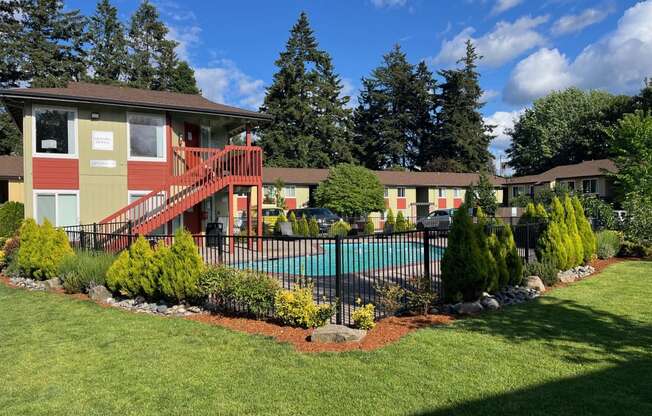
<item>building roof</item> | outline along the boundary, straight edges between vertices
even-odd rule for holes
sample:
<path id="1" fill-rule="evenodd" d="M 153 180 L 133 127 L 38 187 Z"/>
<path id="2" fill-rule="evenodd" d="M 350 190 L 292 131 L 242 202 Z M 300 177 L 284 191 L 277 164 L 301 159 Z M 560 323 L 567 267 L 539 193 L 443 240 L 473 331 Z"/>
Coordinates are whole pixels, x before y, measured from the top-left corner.
<path id="1" fill-rule="evenodd" d="M 382 185 L 395 186 L 433 186 L 464 187 L 477 182 L 480 174 L 472 173 L 421 172 L 387 171 L 375 171 Z M 279 179 L 288 184 L 307 185 L 315 185 L 325 180 L 328 176 L 329 170 L 325 169 L 289 168 L 273 168 L 265 167 L 263 170 L 263 183 L 270 184 Z M 496 186 L 502 186 L 504 183 L 504 178 L 496 176 L 492 176 L 488 179 Z"/>
<path id="2" fill-rule="evenodd" d="M 64 88 L 16 88 L 0 90 L 0 98 L 25 98 L 105 104 L 125 105 L 134 107 L 220 115 L 259 120 L 270 120 L 269 116 L 253 111 L 238 108 L 213 102 L 197 94 L 190 94 L 162 91 L 156 91 L 120 86 L 95 84 L 82 82 L 71 82 Z"/>
<path id="3" fill-rule="evenodd" d="M 0 156 L 0 179 L 23 179 L 23 156 Z"/>
<path id="4" fill-rule="evenodd" d="M 617 173 L 617 168 L 614 162 L 608 159 L 595 160 L 585 161 L 577 164 L 557 166 L 540 174 L 509 178 L 507 181 L 508 184 L 536 184 L 546 182 L 550 182 L 562 179 L 566 179 L 582 177 L 599 176 L 603 176 L 608 172 Z"/>

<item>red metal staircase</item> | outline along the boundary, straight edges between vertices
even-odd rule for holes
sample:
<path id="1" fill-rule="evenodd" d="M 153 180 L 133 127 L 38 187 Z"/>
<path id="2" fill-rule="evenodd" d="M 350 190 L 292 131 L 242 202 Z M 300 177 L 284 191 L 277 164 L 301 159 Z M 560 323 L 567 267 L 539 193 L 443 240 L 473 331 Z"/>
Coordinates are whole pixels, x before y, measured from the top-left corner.
<path id="1" fill-rule="evenodd" d="M 102 220 L 100 224 L 121 224 L 120 228 L 123 234 L 134 234 L 147 235 L 190 208 L 222 189 L 230 185 L 254 185 L 262 181 L 262 149 L 254 146 L 234 146 L 230 145 L 220 149 L 179 147 L 173 149 L 172 174 L 163 185 Z"/>

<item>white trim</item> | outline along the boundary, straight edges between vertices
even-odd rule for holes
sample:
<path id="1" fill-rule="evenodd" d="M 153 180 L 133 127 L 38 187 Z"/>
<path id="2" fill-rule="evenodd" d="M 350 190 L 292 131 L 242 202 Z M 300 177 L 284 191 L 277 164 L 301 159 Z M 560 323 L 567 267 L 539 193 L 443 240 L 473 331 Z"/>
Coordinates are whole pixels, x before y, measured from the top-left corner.
<path id="1" fill-rule="evenodd" d="M 31 115 L 32 151 L 32 157 L 47 158 L 74 159 L 78 159 L 79 140 L 78 127 L 78 113 L 77 108 L 71 107 L 65 107 L 41 105 L 31 105 Z M 74 153 L 63 154 L 51 153 L 43 153 L 37 152 L 36 139 L 36 114 L 37 110 L 55 110 L 74 113 L 74 118 L 73 122 L 74 126 L 73 132 L 74 136 Z"/>
<path id="2" fill-rule="evenodd" d="M 127 160 L 130 161 L 157 162 L 167 162 L 167 145 L 166 118 L 164 113 L 150 113 L 128 112 L 126 113 L 127 143 Z M 131 156 L 130 133 L 130 124 L 129 119 L 133 116 L 143 116 L 157 118 L 161 119 L 163 132 L 163 157 L 153 157 Z"/>
<path id="3" fill-rule="evenodd" d="M 59 227 L 58 221 L 59 203 L 59 195 L 75 195 L 77 199 L 77 210 L 76 225 L 80 225 L 80 194 L 79 190 L 56 189 L 57 190 L 49 189 L 33 189 L 32 193 L 33 195 L 33 217 L 37 222 L 37 195 L 55 195 L 55 211 L 54 226 Z"/>
<path id="4" fill-rule="evenodd" d="M 292 185 L 287 185 L 283 187 L 283 194 L 284 198 L 296 198 L 296 186 Z M 292 194 L 294 195 L 289 195 L 288 192 L 289 189 L 292 189 Z"/>

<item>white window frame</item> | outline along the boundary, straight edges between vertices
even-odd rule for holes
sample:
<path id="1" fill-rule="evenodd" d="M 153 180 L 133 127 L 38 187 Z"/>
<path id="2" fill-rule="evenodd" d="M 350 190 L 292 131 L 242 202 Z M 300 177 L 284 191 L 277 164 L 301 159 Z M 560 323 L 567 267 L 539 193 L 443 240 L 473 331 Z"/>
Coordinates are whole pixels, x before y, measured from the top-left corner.
<path id="1" fill-rule="evenodd" d="M 513 186 L 512 189 L 512 198 L 516 198 L 516 197 L 520 196 L 521 191 L 519 186 Z"/>
<path id="2" fill-rule="evenodd" d="M 588 178 L 586 179 L 582 179 L 582 193 L 585 194 L 599 194 L 599 182 L 597 178 Z M 595 192 L 591 192 L 589 189 L 588 193 L 585 189 L 584 182 L 586 181 L 595 181 Z"/>
<path id="3" fill-rule="evenodd" d="M 296 198 L 296 188 L 294 185 L 290 185 L 288 186 L 284 186 L 283 188 L 283 192 L 284 198 Z M 292 195 L 288 192 L 291 188 L 292 192 Z"/>
<path id="4" fill-rule="evenodd" d="M 47 158 L 74 159 L 78 159 L 79 140 L 78 127 L 78 113 L 77 108 L 71 107 L 65 107 L 41 105 L 34 105 L 31 110 L 32 124 L 31 128 L 32 138 L 32 157 Z M 51 110 L 69 112 L 73 112 L 74 114 L 73 128 L 74 140 L 74 153 L 62 154 L 53 153 L 37 152 L 36 139 L 37 141 L 36 130 L 36 114 L 37 110 Z"/>
<path id="5" fill-rule="evenodd" d="M 166 128 L 166 119 L 164 113 L 150 113 L 130 112 L 126 112 L 127 142 L 127 160 L 130 161 L 157 162 L 167 162 L 167 150 L 168 144 Z M 163 157 L 154 157 L 132 156 L 131 155 L 130 118 L 133 116 L 141 116 L 157 118 L 161 119 L 163 132 Z"/>
<path id="6" fill-rule="evenodd" d="M 461 190 L 462 192 L 461 188 L 454 188 L 454 197 L 457 198 L 461 197 Z"/>
<path id="7" fill-rule="evenodd" d="M 446 189 L 444 188 L 438 188 L 438 198 L 446 198 Z"/>
<path id="8" fill-rule="evenodd" d="M 77 212 L 76 223 L 72 225 L 80 225 L 80 197 L 79 190 L 43 189 L 34 189 L 32 193 L 33 193 L 33 216 L 34 220 L 37 220 L 37 214 L 38 210 L 37 201 L 37 195 L 55 195 L 55 211 L 54 226 L 59 227 L 58 221 L 59 205 L 59 195 L 63 194 L 66 195 L 75 195 L 77 202 Z"/>
<path id="9" fill-rule="evenodd" d="M 568 180 L 570 181 L 566 181 L 566 185 L 568 189 L 572 191 L 576 191 L 576 181 L 574 180 Z M 572 183 L 572 188 L 571 186 Z M 597 184 L 596 187 L 597 189 Z"/>
<path id="10" fill-rule="evenodd" d="M 397 198 L 406 198 L 406 188 L 404 187 L 397 187 Z M 402 196 L 401 194 L 401 190 L 403 194 Z"/>

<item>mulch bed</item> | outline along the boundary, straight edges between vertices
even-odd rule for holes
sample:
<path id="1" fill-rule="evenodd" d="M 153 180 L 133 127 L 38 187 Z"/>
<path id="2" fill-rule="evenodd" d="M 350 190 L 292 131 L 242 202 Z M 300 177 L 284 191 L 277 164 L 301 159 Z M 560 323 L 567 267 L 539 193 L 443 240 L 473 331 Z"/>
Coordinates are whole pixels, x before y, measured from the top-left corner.
<path id="1" fill-rule="evenodd" d="M 447 315 L 408 316 L 404 317 L 392 317 L 380 320 L 372 330 L 359 342 L 333 343 L 315 343 L 308 341 L 312 330 L 282 326 L 272 322 L 236 317 L 202 314 L 185 318 L 192 320 L 224 327 L 234 330 L 251 334 L 257 334 L 272 337 L 278 341 L 292 344 L 297 351 L 304 352 L 339 352 L 357 350 L 369 351 L 380 348 L 386 345 L 397 341 L 404 336 L 415 330 L 449 323 L 455 319 Z"/>

